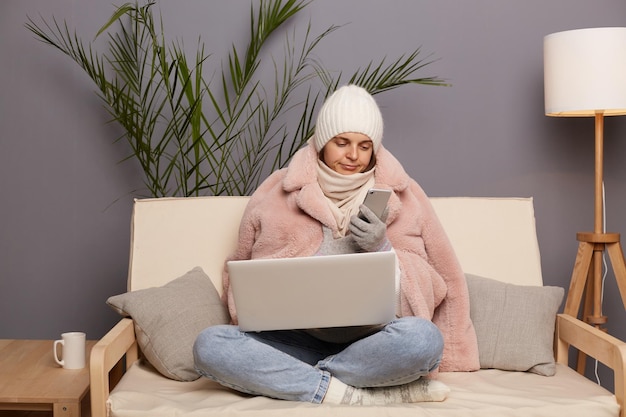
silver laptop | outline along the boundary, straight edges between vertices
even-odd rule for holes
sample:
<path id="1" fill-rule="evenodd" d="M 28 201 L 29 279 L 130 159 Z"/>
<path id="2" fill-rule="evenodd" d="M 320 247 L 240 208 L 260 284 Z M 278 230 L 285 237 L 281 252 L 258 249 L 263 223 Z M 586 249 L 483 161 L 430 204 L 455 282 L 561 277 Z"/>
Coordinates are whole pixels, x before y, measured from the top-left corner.
<path id="1" fill-rule="evenodd" d="M 366 253 L 291 258 L 232 261 L 227 262 L 240 329 L 244 331 L 257 331 L 370 325 L 386 323 L 395 318 L 395 252 L 374 252 Z"/>

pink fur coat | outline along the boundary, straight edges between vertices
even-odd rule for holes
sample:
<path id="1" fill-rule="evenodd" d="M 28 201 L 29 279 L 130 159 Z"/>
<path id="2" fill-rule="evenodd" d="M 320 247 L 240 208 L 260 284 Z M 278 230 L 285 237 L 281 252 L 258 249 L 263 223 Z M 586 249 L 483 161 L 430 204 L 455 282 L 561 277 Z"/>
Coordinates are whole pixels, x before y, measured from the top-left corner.
<path id="1" fill-rule="evenodd" d="M 382 146 L 377 153 L 375 180 L 376 188 L 388 188 L 394 191 L 388 203 L 387 235 L 400 260 L 401 276 L 401 294 L 400 307 L 402 316 L 418 316 L 432 320 L 439 328 L 444 336 L 445 348 L 439 371 L 470 371 L 479 369 L 477 340 L 470 315 L 468 291 L 464 274 L 448 239 L 424 191 L 404 170 L 401 164 Z M 288 167 L 275 172 L 262 183 L 250 200 L 241 221 L 238 249 L 229 259 L 296 257 L 314 255 L 322 243 L 323 233 L 320 223 L 334 230 L 338 227 L 317 180 L 317 154 L 311 146 L 307 146 L 296 153 Z M 228 275 L 225 270 L 223 279 L 224 291 L 233 322 L 238 322 L 230 288 Z"/>

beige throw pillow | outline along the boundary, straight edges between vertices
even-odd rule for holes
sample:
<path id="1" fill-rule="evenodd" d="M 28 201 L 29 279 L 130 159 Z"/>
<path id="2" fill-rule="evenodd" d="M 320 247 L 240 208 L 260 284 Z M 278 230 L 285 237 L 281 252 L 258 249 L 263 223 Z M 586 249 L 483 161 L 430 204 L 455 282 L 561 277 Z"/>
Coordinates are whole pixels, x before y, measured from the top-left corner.
<path id="1" fill-rule="evenodd" d="M 564 289 L 559 287 L 545 286 L 519 286 L 469 274 L 466 274 L 470 298 L 470 313 L 477 335 L 481 368 L 492 368 L 516 371 L 527 371 L 546 376 L 553 376 L 556 370 L 553 351 L 554 334 L 556 315 L 563 299 Z"/>
<path id="2" fill-rule="evenodd" d="M 138 343 L 147 360 L 164 376 L 178 381 L 190 381 L 200 378 L 194 368 L 193 345 L 198 334 L 205 328 L 219 324 L 228 324 L 229 315 L 210 279 L 199 266 L 164 286 L 134 291 L 110 297 L 106 303 L 123 316 L 129 316 L 133 319 Z"/>

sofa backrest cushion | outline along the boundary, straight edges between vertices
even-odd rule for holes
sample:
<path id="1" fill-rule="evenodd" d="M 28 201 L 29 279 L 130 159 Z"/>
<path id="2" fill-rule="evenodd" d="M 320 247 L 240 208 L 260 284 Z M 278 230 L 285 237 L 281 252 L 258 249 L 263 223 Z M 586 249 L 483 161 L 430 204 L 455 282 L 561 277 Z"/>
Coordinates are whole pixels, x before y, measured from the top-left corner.
<path id="1" fill-rule="evenodd" d="M 540 254 L 536 231 L 533 198 L 438 197 L 430 199 L 463 267 L 464 272 L 516 285 L 543 285 Z"/>
<path id="2" fill-rule="evenodd" d="M 164 285 L 199 265 L 211 279 L 218 291 L 222 291 L 221 276 L 225 259 L 236 247 L 240 220 L 247 204 L 248 197 L 193 197 L 138 199 L 134 204 L 131 226 L 131 248 L 129 264 L 128 291 Z"/>
<path id="3" fill-rule="evenodd" d="M 240 221 L 249 197 L 220 197 L 155 198 L 135 200 L 131 225 L 131 242 L 129 266 L 128 290 L 136 290 L 163 285 L 199 265 L 213 282 L 218 291 L 222 290 L 221 277 L 225 258 L 235 249 Z M 453 245 L 465 272 L 519 285 L 542 285 L 540 259 L 536 233 L 532 198 L 502 198 L 442 197 L 430 199 Z"/>

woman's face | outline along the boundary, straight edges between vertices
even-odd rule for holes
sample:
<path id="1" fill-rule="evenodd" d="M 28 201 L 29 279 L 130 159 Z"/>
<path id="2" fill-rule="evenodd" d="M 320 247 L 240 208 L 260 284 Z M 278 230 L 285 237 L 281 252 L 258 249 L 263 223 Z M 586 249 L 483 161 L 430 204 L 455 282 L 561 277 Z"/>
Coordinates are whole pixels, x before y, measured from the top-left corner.
<path id="1" fill-rule="evenodd" d="M 341 174 L 348 175 L 363 172 L 368 168 L 373 155 L 373 143 L 369 137 L 360 133 L 343 133 L 331 139 L 324 147 L 322 151 L 322 160 L 328 167 Z"/>

